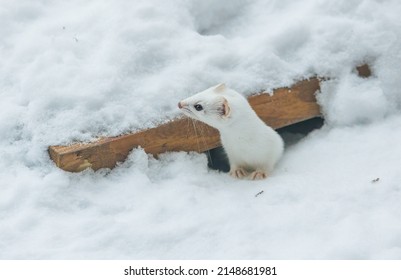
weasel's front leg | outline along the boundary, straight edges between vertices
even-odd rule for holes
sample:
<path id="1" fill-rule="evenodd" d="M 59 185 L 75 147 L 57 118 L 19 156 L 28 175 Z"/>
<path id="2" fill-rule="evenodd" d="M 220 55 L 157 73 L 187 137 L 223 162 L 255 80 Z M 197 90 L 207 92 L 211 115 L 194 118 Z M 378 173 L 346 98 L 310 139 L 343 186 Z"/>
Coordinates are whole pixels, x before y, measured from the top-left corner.
<path id="1" fill-rule="evenodd" d="M 245 169 L 244 169 L 240 167 L 231 167 L 230 171 L 230 175 L 235 178 L 240 179 L 241 179 L 247 176 L 248 175 Z"/>
<path id="2" fill-rule="evenodd" d="M 253 172 L 252 172 L 250 176 L 250 179 L 253 180 L 261 180 L 267 178 L 267 174 L 268 175 L 266 171 L 257 170 Z"/>

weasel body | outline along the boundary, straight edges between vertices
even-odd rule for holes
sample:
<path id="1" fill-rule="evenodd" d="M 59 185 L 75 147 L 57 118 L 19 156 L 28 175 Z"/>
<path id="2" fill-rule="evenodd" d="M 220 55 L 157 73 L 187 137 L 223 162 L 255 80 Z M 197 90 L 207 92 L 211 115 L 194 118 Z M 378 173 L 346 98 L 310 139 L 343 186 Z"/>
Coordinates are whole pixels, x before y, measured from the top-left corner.
<path id="1" fill-rule="evenodd" d="M 221 140 L 223 147 L 227 154 L 230 165 L 230 175 L 236 178 L 264 179 L 271 173 L 275 165 L 282 155 L 284 147 L 283 141 L 279 134 L 270 127 L 265 124 L 257 115 L 249 104 L 247 99 L 237 92 L 227 87 L 223 83 L 205 90 L 179 102 L 178 107 L 188 116 L 192 118 L 203 122 L 219 130 Z"/>

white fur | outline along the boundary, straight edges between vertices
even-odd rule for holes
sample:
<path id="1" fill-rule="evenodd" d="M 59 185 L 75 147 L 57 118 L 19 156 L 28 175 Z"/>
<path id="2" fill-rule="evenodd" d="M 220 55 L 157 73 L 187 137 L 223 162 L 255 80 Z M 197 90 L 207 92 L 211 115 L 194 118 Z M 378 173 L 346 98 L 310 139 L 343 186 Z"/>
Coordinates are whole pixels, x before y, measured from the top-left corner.
<path id="1" fill-rule="evenodd" d="M 279 134 L 261 120 L 253 110 L 245 97 L 233 90 L 228 88 L 223 84 L 220 84 L 180 101 L 179 106 L 184 113 L 190 117 L 201 121 L 219 130 L 222 144 L 227 154 L 230 165 L 230 174 L 235 177 L 240 178 L 245 177 L 249 175 L 251 179 L 262 179 L 272 172 L 275 165 L 282 155 L 284 146 L 283 141 Z M 204 109 L 198 112 L 193 105 L 200 104 Z M 228 104 L 228 108 L 223 106 Z"/>

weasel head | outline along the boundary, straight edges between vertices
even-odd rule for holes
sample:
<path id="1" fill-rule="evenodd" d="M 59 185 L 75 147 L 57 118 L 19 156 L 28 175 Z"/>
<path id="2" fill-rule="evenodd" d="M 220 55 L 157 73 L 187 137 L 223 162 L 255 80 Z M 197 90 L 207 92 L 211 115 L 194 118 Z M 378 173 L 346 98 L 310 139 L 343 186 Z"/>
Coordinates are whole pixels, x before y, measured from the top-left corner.
<path id="1" fill-rule="evenodd" d="M 231 114 L 231 108 L 227 99 L 224 95 L 227 89 L 225 84 L 219 84 L 185 99 L 179 102 L 178 106 L 184 114 L 192 118 L 203 122 L 218 129 L 222 126 L 222 124 L 230 118 Z"/>

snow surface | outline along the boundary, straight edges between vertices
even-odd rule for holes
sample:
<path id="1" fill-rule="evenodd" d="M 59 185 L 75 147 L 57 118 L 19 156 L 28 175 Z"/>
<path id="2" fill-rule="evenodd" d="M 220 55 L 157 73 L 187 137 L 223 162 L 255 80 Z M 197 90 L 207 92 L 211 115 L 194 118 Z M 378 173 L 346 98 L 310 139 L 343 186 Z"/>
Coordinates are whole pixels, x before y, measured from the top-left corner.
<path id="1" fill-rule="evenodd" d="M 323 0 L 231 1 L 151 0 L 126 1 L 86 0 L 61 1 L 0 0 L 0 258 L 7 259 L 300 259 L 401 259 L 401 91 L 401 2 L 397 0 Z M 206 156 L 202 154 L 169 153 L 157 160 L 150 158 L 140 150 L 135 150 L 126 162 L 113 170 L 88 171 L 74 175 L 58 169 L 47 156 L 48 145 L 90 140 L 101 135 L 108 136 L 142 129 L 178 114 L 177 101 L 222 81 L 245 94 L 287 85 L 315 74 L 333 78 L 323 84 L 318 97 L 326 119 L 325 126 L 287 148 L 283 159 L 270 179 L 255 182 L 234 180 L 226 174 L 208 169 Z M 374 76 L 365 80 L 357 76 L 354 67 L 365 62 L 372 66 Z"/>

